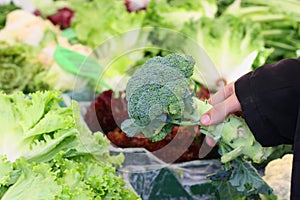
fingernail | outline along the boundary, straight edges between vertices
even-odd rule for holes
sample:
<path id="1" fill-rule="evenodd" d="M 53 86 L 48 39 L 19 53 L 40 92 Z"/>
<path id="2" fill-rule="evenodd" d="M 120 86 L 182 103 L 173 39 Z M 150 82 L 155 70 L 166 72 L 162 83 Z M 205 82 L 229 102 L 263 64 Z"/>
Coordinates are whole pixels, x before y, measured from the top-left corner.
<path id="1" fill-rule="evenodd" d="M 209 124 L 210 120 L 210 119 L 209 115 L 206 114 L 202 116 L 200 120 L 202 124 L 207 125 L 205 124 Z"/>

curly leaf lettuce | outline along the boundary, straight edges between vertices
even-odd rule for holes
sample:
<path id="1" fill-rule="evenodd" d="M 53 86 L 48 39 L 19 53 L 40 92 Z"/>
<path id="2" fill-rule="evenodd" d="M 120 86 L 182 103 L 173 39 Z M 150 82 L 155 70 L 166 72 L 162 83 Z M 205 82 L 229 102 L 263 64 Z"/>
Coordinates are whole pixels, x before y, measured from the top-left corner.
<path id="1" fill-rule="evenodd" d="M 0 129 L 0 199 L 30 200 L 53 199 L 140 199 L 135 193 L 125 187 L 125 183 L 120 176 L 117 176 L 115 167 L 120 165 L 125 160 L 122 154 L 111 156 L 109 150 L 110 142 L 102 133 L 98 132 L 92 134 L 90 130 L 80 122 L 79 105 L 74 100 L 69 108 L 62 105 L 60 92 L 56 91 L 34 92 L 26 96 L 21 92 L 10 95 L 0 93 L 0 120 L 2 125 Z"/>
<path id="2" fill-rule="evenodd" d="M 69 156 L 86 155 L 92 155 L 112 163 L 118 160 L 118 164 L 123 161 L 121 157 L 115 160 L 109 156 L 108 151 L 109 141 L 104 140 L 101 133 L 92 134 L 85 126 L 81 125 L 79 117 L 79 108 L 75 101 L 71 107 L 62 107 L 60 92 L 56 91 L 46 91 L 33 93 L 26 96 L 21 92 L 10 95 L 0 93 L 0 102 L 1 108 L 0 121 L 4 125 L 0 127 L 0 155 L 6 155 L 9 160 L 13 161 L 20 157 L 24 157 L 28 160 L 38 162 L 42 162 L 51 160 L 53 156 L 61 150 L 65 150 Z"/>
<path id="3" fill-rule="evenodd" d="M 141 27 L 144 18 L 145 12 L 131 13 L 127 12 L 126 8 L 123 1 L 97 0 L 93 0 L 88 2 L 83 2 L 79 4 L 75 4 L 71 7 L 75 10 L 75 19 L 72 23 L 72 27 L 73 27 L 80 41 L 87 44 L 88 46 L 95 47 L 99 45 L 105 41 L 113 36 Z M 98 19 L 96 20 L 90 20 L 92 19 Z"/>
<path id="4" fill-rule="evenodd" d="M 44 163 L 36 164 L 30 164 L 24 159 L 17 160 L 15 163 L 12 163 L 5 161 L 2 156 L 0 165 L 1 167 L 5 164 L 10 166 L 12 169 L 11 173 L 19 171 L 18 176 L 12 186 L 10 186 L 5 193 L 0 199 L 5 200 L 16 199 L 14 200 L 23 199 L 54 199 L 61 193 L 62 187 L 58 185 L 55 181 L 56 177 L 55 173 L 51 171 L 50 165 Z M 0 187 L 6 186 L 8 188 L 9 184 L 1 184 Z"/>
<path id="5" fill-rule="evenodd" d="M 183 27 L 186 22 L 197 20 L 204 16 L 206 17 L 213 18 L 217 11 L 217 5 L 215 0 L 198 1 L 190 0 L 186 1 L 174 0 L 155 0 L 157 1 L 152 0 L 149 4 L 146 11 L 147 11 L 145 22 L 147 25 L 167 28 L 171 28 L 178 31 Z"/>
<path id="6" fill-rule="evenodd" d="M 28 159 L 35 160 L 36 157 L 42 160 L 51 159 L 47 155 L 52 150 L 58 148 L 59 150 L 59 145 L 68 138 L 75 137 L 77 130 L 74 128 L 75 124 L 73 117 L 73 111 L 69 108 L 64 108 L 59 106 L 60 98 L 60 92 L 39 92 L 28 95 L 26 98 L 23 93 L 16 93 L 12 95 L 6 95 L 2 93 L 0 95 L 0 101 L 1 109 L 0 121 L 4 125 L 0 127 L 0 154 L 7 155 L 8 159 L 13 161 L 22 156 Z"/>
<path id="7" fill-rule="evenodd" d="M 55 156 L 50 162 L 40 163 L 29 162 L 23 158 L 18 159 L 14 162 L 7 161 L 4 156 L 0 156 L 0 169 L 6 169 L 5 174 L 5 181 L 0 181 L 0 188 L 5 192 L 0 195 L 1 199 L 6 200 L 12 199 L 16 200 L 65 199 L 139 199 L 139 197 L 132 191 L 125 187 L 125 183 L 120 176 L 115 175 L 116 171 L 114 167 L 109 162 L 103 163 L 99 162 L 92 157 L 84 156 L 73 158 L 65 158 L 63 151 Z"/>
<path id="8" fill-rule="evenodd" d="M 20 44 L 10 45 L 4 42 L 0 42 L 0 90 L 2 90 L 6 93 L 12 93 L 18 91 L 26 91 L 31 83 L 31 81 L 35 75 L 39 73 L 41 69 L 41 64 L 33 61 L 33 49 L 29 46 L 24 44 Z M 44 88 L 39 88 L 42 89 Z"/>

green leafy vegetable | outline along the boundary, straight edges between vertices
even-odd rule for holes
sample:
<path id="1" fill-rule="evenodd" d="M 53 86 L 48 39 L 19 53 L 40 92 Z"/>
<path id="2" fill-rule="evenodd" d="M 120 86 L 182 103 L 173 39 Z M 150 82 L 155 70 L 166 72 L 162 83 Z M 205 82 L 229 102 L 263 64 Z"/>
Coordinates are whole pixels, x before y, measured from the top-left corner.
<path id="1" fill-rule="evenodd" d="M 42 70 L 41 63 L 34 61 L 34 49 L 28 45 L 22 44 L 10 45 L 4 42 L 0 42 L 0 90 L 2 90 L 6 93 L 12 93 L 18 91 L 23 91 L 30 92 L 34 84 L 34 83 L 38 83 L 34 87 L 37 87 L 42 90 L 47 88 L 46 84 L 40 83 L 35 82 L 35 76 Z"/>
<path id="2" fill-rule="evenodd" d="M 89 130 L 85 126 L 81 125 L 79 116 L 80 116 L 77 103 L 74 101 L 72 107 L 65 107 L 59 106 L 62 100 L 58 91 L 46 91 L 33 93 L 26 96 L 21 92 L 10 95 L 0 93 L 0 101 L 1 109 L 0 122 L 6 125 L 1 126 L 0 131 L 1 142 L 0 143 L 0 154 L 6 155 L 9 160 L 13 161 L 20 157 L 24 157 L 28 160 L 36 162 L 41 162 L 50 160 L 58 151 L 65 150 L 71 156 L 83 154 L 92 154 L 104 160 L 112 161 L 110 157 L 103 152 L 102 145 L 108 150 L 109 141 L 103 139 L 102 133 L 96 133 L 92 136 Z"/>
<path id="3" fill-rule="evenodd" d="M 156 1 L 152 0 L 149 4 L 146 11 L 145 23 L 148 25 L 167 28 L 172 28 L 172 30 L 180 31 L 183 26 L 186 22 L 197 20 L 204 16 L 211 18 L 213 18 L 217 10 L 217 6 L 215 0 L 197 1 L 190 0 L 186 1 L 174 0 L 160 0 Z"/>
<path id="4" fill-rule="evenodd" d="M 76 4 L 72 6 L 75 12 L 75 19 L 72 23 L 72 26 L 77 34 L 80 41 L 92 47 L 96 47 L 111 37 L 137 28 L 141 27 L 144 18 L 145 12 L 131 13 L 127 12 L 126 8 L 123 1 L 97 0 L 92 0 L 92 1 Z M 98 19 L 92 23 L 91 23 L 90 19 Z"/>
<path id="5" fill-rule="evenodd" d="M 5 193 L 0 196 L 3 200 L 13 199 L 19 200 L 62 199 L 116 199 L 139 199 L 134 192 L 126 189 L 125 184 L 121 177 L 115 175 L 116 172 L 114 167 L 109 163 L 102 163 L 91 157 L 85 156 L 74 158 L 66 158 L 63 153 L 58 153 L 50 162 L 42 163 L 30 163 L 23 158 L 17 160 L 13 163 L 5 160 L 5 157 L 1 156 L 0 169 L 6 167 L 10 169 L 8 178 L 6 178 L 6 182 L 0 181 L 0 187 L 6 189 Z"/>
<path id="6" fill-rule="evenodd" d="M 296 0 L 281 1 L 277 0 L 270 2 L 272 1 L 254 0 L 256 1 L 242 0 L 235 0 L 226 10 L 223 14 L 229 14 L 238 17 L 244 21 L 250 20 L 261 25 L 262 28 L 261 33 L 264 39 L 265 43 L 265 47 L 270 48 L 274 50 L 268 58 L 266 62 L 269 63 L 277 61 L 281 59 L 287 58 L 296 57 L 297 44 L 298 44 L 300 40 L 299 36 L 299 28 L 300 16 L 298 10 L 300 7 L 300 2 Z"/>
<path id="7" fill-rule="evenodd" d="M 51 158 L 48 154 L 52 152 L 56 149 L 58 150 L 64 146 L 63 143 L 71 138 L 76 136 L 77 131 L 75 128 L 75 122 L 73 118 L 73 109 L 60 107 L 58 103 L 60 102 L 59 92 L 38 92 L 25 97 L 23 93 L 17 93 L 10 95 L 0 94 L 0 99 L 1 111 L 0 120 L 3 125 L 0 129 L 1 144 L 0 150 L 0 154 L 6 155 L 8 159 L 13 161 L 21 156 L 34 161 L 37 159 L 43 161 L 47 160 Z"/>
<path id="8" fill-rule="evenodd" d="M 18 172 L 18 176 L 13 182 L 9 183 L 14 185 L 9 187 L 9 184 L 1 183 L 1 187 L 5 186 L 8 188 L 4 195 L 0 198 L 4 200 L 15 199 L 31 199 L 29 198 L 36 199 L 55 199 L 61 192 L 61 188 L 55 181 L 56 176 L 55 173 L 51 172 L 51 169 L 49 165 L 43 163 L 37 164 L 39 165 L 30 164 L 24 159 L 20 159 L 13 164 L 10 162 L 3 159 L 6 157 L 1 156 L 2 161 L 4 160 L 4 163 L 0 163 L 1 169 L 3 164 L 10 165 L 11 170 L 10 174 Z M 29 192 L 23 192 L 27 190 Z"/>
<path id="9" fill-rule="evenodd" d="M 72 106 L 68 107 L 61 106 L 61 99 L 60 92 L 54 91 L 41 92 L 31 93 L 26 96 L 22 93 L 17 93 L 10 95 L 0 93 L 0 120 L 2 125 L 0 129 L 0 136 L 1 140 L 0 145 L 0 195 L 1 199 L 31 200 L 50 199 L 139 199 L 135 193 L 125 187 L 125 183 L 120 176 L 116 175 L 116 166 L 118 166 L 123 162 L 124 158 L 122 154 L 114 156 L 110 155 L 109 148 L 110 142 L 102 133 L 98 132 L 92 134 L 87 127 L 80 122 L 80 116 L 78 104 L 73 101 Z"/>
<path id="10" fill-rule="evenodd" d="M 264 181 L 257 171 L 251 164 L 251 163 L 239 160 L 234 160 L 231 164 L 229 168 L 222 166 L 220 170 L 216 173 L 212 175 L 209 175 L 210 180 L 211 178 L 212 184 L 216 190 L 216 196 L 220 199 L 246 199 L 260 199 L 259 194 L 269 195 L 272 194 L 272 190 Z"/>
<path id="11" fill-rule="evenodd" d="M 183 32 L 188 36 L 195 40 L 197 44 L 201 46 L 206 52 L 213 63 L 213 66 L 202 65 L 200 59 L 199 64 L 199 69 L 195 70 L 194 76 L 193 78 L 197 81 L 208 86 L 211 90 L 217 90 L 219 86 L 222 86 L 223 82 L 228 83 L 238 78 L 252 69 L 252 66 L 260 51 L 263 51 L 264 43 L 263 37 L 261 35 L 261 29 L 260 25 L 249 20 L 245 22 L 235 16 L 225 15 L 220 17 L 211 19 L 206 17 L 203 17 L 197 21 L 192 22 L 188 24 L 183 28 Z M 190 46 L 184 46 L 185 52 L 195 52 L 194 48 L 191 44 Z M 215 72 L 208 75 L 202 73 L 208 70 Z M 195 59 L 197 58 L 195 53 Z"/>

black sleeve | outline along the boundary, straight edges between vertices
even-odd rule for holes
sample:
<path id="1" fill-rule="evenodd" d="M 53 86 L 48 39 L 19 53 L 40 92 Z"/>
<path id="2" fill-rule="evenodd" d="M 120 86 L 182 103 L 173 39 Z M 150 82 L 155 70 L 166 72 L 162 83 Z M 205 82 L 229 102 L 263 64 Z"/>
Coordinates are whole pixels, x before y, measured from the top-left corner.
<path id="1" fill-rule="evenodd" d="M 241 104 L 244 117 L 255 137 L 263 146 L 273 146 L 281 144 L 293 144 L 297 123 L 300 98 L 300 59 L 285 59 L 276 63 L 263 66 L 243 76 L 235 82 L 235 88 L 236 94 Z"/>

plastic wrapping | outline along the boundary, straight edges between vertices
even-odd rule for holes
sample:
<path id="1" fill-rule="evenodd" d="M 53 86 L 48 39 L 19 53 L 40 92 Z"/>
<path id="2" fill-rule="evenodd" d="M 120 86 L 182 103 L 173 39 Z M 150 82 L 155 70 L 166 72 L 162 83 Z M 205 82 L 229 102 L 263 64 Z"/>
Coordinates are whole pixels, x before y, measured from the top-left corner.
<path id="1" fill-rule="evenodd" d="M 143 199 L 202 199 L 200 200 L 211 199 L 213 195 L 213 190 L 207 175 L 214 173 L 218 170 L 221 164 L 218 160 L 200 160 L 181 163 L 175 163 L 171 164 L 165 163 L 157 158 L 150 152 L 142 148 L 119 148 L 111 147 L 111 153 L 123 153 L 125 157 L 125 160 L 122 167 L 118 169 L 118 173 L 122 175 L 128 186 L 135 190 Z"/>

